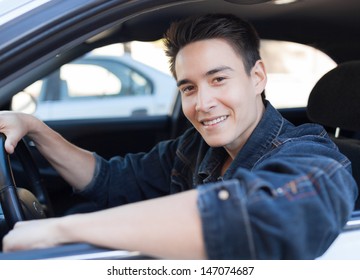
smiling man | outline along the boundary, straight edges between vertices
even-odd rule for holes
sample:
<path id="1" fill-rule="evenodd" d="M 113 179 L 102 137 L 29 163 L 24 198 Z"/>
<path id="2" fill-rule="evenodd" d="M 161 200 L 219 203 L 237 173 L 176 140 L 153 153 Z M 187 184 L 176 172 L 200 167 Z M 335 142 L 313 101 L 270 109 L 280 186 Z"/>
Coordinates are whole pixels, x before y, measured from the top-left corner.
<path id="1" fill-rule="evenodd" d="M 102 246 L 140 251 L 146 254 L 162 258 L 259 259 L 312 259 L 322 255 L 341 231 L 352 211 L 357 191 L 356 183 L 352 177 L 350 161 L 342 155 L 321 126 L 309 124 L 296 127 L 281 116 L 265 98 L 266 71 L 259 54 L 259 38 L 250 24 L 231 15 L 206 15 L 177 22 L 171 25 L 165 37 L 165 42 L 172 72 L 178 84 L 184 113 L 193 126 L 177 139 L 161 142 L 148 153 L 131 154 L 106 160 L 97 155 L 74 146 L 33 116 L 6 112 L 0 114 L 0 131 L 6 134 L 5 148 L 10 154 L 21 137 L 27 135 L 32 138 L 39 150 L 76 191 L 97 203 L 100 211 L 44 220 L 17 223 L 14 228 L 4 239 L 3 247 L 5 251 L 45 247 L 74 242 L 87 242 Z"/>
<path id="2" fill-rule="evenodd" d="M 198 41 L 190 44 L 181 49 L 177 55 L 175 68 L 182 99 L 182 107 L 185 115 L 202 136 L 209 146 L 216 147 L 224 147 L 232 160 L 234 159 L 253 131 L 263 115 L 264 107 L 261 96 L 266 84 L 266 73 L 261 60 L 256 61 L 249 74 L 247 73 L 241 56 L 223 39 L 212 39 Z"/>

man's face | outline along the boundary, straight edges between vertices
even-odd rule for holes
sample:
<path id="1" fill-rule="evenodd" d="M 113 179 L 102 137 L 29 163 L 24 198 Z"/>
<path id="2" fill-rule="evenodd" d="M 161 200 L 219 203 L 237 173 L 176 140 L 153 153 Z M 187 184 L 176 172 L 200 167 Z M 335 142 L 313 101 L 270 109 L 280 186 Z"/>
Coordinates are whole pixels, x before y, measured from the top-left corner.
<path id="1" fill-rule="evenodd" d="M 191 43 L 180 50 L 176 58 L 175 68 L 177 76 L 177 80 L 182 99 L 182 107 L 185 115 L 202 136 L 208 145 L 215 147 L 224 146 L 231 156 L 235 156 L 247 140 L 259 121 L 264 111 L 261 95 L 266 83 L 266 73 L 262 62 L 258 61 L 252 69 L 250 75 L 246 73 L 242 59 L 226 41 L 221 39 L 210 39 Z"/>

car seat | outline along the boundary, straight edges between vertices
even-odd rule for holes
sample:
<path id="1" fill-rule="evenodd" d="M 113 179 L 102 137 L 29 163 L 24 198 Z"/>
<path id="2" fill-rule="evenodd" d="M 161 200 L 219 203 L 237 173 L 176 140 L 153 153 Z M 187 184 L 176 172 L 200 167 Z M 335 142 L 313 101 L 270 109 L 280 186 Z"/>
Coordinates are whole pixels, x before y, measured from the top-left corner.
<path id="1" fill-rule="evenodd" d="M 360 61 L 352 61 L 340 64 L 335 68 L 326 73 L 315 85 L 310 94 L 307 107 L 307 114 L 310 121 L 323 125 L 328 131 L 330 135 L 339 148 L 342 153 L 347 156 L 352 163 L 353 176 L 360 187 L 360 140 L 356 137 L 360 131 L 360 112 L 359 108 L 360 100 Z M 355 209 L 360 210 L 360 197 L 356 200 Z"/>

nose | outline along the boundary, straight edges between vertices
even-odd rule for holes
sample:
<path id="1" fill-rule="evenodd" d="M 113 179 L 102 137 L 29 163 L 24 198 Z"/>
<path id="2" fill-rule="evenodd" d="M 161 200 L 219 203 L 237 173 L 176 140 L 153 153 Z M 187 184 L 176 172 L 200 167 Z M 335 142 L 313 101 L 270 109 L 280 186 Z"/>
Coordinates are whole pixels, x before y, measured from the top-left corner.
<path id="1" fill-rule="evenodd" d="M 212 95 L 211 90 L 203 88 L 202 89 L 198 88 L 197 95 L 195 110 L 198 112 L 202 111 L 203 112 L 208 112 L 213 108 L 216 106 L 216 100 Z"/>

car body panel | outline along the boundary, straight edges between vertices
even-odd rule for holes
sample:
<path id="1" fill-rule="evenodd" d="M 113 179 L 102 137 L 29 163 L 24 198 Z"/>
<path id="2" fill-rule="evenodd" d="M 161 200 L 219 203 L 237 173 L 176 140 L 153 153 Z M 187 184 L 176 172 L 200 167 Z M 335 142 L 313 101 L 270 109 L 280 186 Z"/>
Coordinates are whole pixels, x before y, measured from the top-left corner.
<path id="1" fill-rule="evenodd" d="M 0 89 L 0 109 L 9 109 L 11 97 L 37 80 L 49 74 L 60 66 L 71 61 L 100 46 L 116 42 L 125 42 L 129 40 L 154 40 L 160 38 L 170 21 L 184 16 L 210 12 L 233 12 L 253 22 L 262 38 L 289 40 L 315 46 L 328 54 L 337 62 L 360 59 L 360 33 L 359 0 L 304 0 L 290 6 L 274 6 L 270 2 L 254 5 L 236 5 L 226 1 L 213 0 L 195 1 L 191 0 L 173 1 L 167 0 L 101 1 L 77 0 L 69 1 L 51 0 L 30 11 L 0 26 Z M 177 136 L 187 124 L 176 102 L 171 115 L 126 117 L 80 118 L 70 121 L 49 119 L 46 123 L 73 143 L 108 158 L 113 155 L 123 155 L 130 152 L 146 152 L 159 141 Z M 54 199 L 58 215 L 64 215 L 68 209 L 80 202 L 72 193 L 72 189 L 62 180 L 29 141 L 31 150 L 49 187 L 50 196 Z M 360 259 L 360 229 L 356 227 L 349 227 L 359 219 L 355 212 L 354 216 L 349 222 L 347 227 L 321 259 Z M 7 254 L 0 254 L 0 259 L 32 259 L 53 258 L 52 252 L 63 254 L 64 247 Z M 308 121 L 305 107 L 280 110 L 282 114 L 297 125 Z M 66 247 L 66 257 L 84 258 L 83 251 L 99 250 L 91 246 L 74 245 Z M 18 186 L 26 185 L 21 169 L 14 158 L 12 163 Z M 138 253 L 128 252 L 121 256 L 126 258 Z M 108 251 L 102 247 L 99 251 Z"/>

